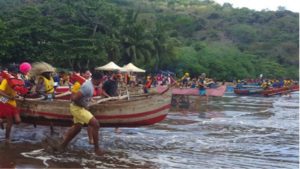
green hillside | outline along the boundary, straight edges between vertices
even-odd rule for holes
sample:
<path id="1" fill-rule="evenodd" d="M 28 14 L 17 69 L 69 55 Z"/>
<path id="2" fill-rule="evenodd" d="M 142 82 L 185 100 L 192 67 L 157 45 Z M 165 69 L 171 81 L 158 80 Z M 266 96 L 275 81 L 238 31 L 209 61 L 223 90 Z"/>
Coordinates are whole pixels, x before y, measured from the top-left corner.
<path id="1" fill-rule="evenodd" d="M 56 66 L 65 68 L 84 67 L 90 68 L 102 65 L 112 60 L 121 65 L 131 62 L 151 72 L 168 69 L 180 74 L 187 71 L 194 75 L 204 72 L 209 76 L 222 80 L 257 77 L 261 73 L 270 78 L 299 78 L 299 14 L 280 8 L 276 11 L 256 11 L 245 8 L 235 9 L 229 4 L 220 5 L 208 0 L 203 1 L 197 0 L 88 0 L 84 1 L 70 0 L 0 0 L 0 64 L 25 61 L 46 61 Z"/>

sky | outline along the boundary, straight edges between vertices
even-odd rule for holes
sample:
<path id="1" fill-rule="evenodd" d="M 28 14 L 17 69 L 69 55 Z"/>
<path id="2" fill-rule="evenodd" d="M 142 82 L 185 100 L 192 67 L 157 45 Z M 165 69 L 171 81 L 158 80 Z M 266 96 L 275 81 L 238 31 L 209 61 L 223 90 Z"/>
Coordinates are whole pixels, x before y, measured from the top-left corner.
<path id="1" fill-rule="evenodd" d="M 213 0 L 216 2 L 222 5 L 225 2 L 231 3 L 234 8 L 239 8 L 246 7 L 250 9 L 258 10 L 259 11 L 264 9 L 268 9 L 273 11 L 277 10 L 278 6 L 282 6 L 286 8 L 285 9 L 295 12 L 300 13 L 300 1 L 298 0 Z"/>

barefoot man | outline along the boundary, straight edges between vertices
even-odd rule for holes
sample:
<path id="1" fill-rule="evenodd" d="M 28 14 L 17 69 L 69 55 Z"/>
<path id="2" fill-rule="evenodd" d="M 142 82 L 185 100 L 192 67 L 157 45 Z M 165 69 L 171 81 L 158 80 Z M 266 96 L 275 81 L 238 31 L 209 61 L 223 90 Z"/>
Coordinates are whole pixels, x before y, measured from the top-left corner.
<path id="1" fill-rule="evenodd" d="M 99 72 L 93 72 L 92 77 L 92 79 L 85 82 L 83 84 L 80 88 L 80 91 L 76 93 L 71 96 L 72 103 L 70 105 L 70 111 L 73 117 L 74 124 L 67 132 L 63 142 L 60 146 L 61 148 L 65 148 L 72 139 L 79 133 L 81 129 L 84 124 L 88 124 L 92 129 L 92 134 L 94 142 L 95 153 L 98 155 L 102 155 L 104 153 L 100 150 L 99 146 L 98 139 L 99 124 L 95 117 L 87 110 L 87 108 L 92 97 L 94 92 L 94 87 L 99 85 L 101 83 L 102 79 L 102 74 Z"/>

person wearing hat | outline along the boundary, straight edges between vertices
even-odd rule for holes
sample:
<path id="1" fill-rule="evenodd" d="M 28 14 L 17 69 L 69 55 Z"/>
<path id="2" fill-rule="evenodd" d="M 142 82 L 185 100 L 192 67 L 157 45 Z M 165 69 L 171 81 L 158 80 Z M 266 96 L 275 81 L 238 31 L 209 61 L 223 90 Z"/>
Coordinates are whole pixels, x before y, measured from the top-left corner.
<path id="1" fill-rule="evenodd" d="M 28 62 L 23 62 L 21 65 L 20 63 L 19 70 L 21 73 L 20 78 L 21 76 L 21 78 L 24 82 L 25 83 L 25 87 L 29 89 L 30 92 L 30 90 L 33 86 L 34 84 L 30 81 L 29 74 L 30 71 L 32 67 L 31 66 Z"/>
<path id="2" fill-rule="evenodd" d="M 52 72 L 43 72 L 39 78 L 37 83 L 36 88 L 37 93 L 46 97 L 46 99 L 48 99 L 50 100 L 54 98 L 54 81 L 51 75 Z"/>
<path id="3" fill-rule="evenodd" d="M 33 64 L 31 71 L 32 76 L 36 76 L 37 77 L 36 92 L 41 95 L 45 97 L 45 99 L 50 100 L 52 100 L 54 97 L 54 92 L 55 90 L 54 85 L 54 81 L 52 75 L 55 71 L 55 70 L 52 66 L 47 63 L 43 62 L 38 62 Z"/>
<path id="4" fill-rule="evenodd" d="M 15 123 L 20 123 L 21 119 L 18 111 L 16 107 L 17 104 L 16 103 L 15 97 L 17 96 L 17 92 L 9 85 L 8 79 L 6 79 L 4 78 L 1 83 L 0 86 L 0 125 L 3 126 L 1 118 L 6 118 L 7 122 L 5 136 L 6 142 L 10 142 L 10 137 L 11 129 L 13 124 L 13 120 L 15 119 Z M 18 68 L 14 65 L 10 65 L 8 68 L 8 73 L 14 77 L 14 78 L 18 78 L 17 72 L 18 74 Z"/>
<path id="5" fill-rule="evenodd" d="M 27 76 L 28 76 L 28 74 L 32 67 L 31 66 L 28 62 L 22 62 L 24 63 L 20 64 L 19 69 L 22 74 L 22 75 Z"/>
<path id="6" fill-rule="evenodd" d="M 187 89 L 189 81 L 190 80 L 190 76 L 188 72 L 187 71 L 181 79 L 182 83 L 182 87 L 186 87 Z"/>

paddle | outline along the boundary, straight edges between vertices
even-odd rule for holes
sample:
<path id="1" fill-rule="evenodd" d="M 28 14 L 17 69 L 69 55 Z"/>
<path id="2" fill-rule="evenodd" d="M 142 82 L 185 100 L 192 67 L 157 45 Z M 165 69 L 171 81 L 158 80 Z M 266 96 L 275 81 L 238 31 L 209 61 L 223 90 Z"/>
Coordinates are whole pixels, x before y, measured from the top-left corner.
<path id="1" fill-rule="evenodd" d="M 100 99 L 104 97 L 102 96 L 95 96 L 91 98 L 95 99 Z"/>
<path id="2" fill-rule="evenodd" d="M 172 83 L 166 86 L 168 87 L 163 91 L 160 93 L 158 94 L 163 95 L 164 94 L 176 85 L 176 82 L 174 82 Z"/>
<path id="3" fill-rule="evenodd" d="M 28 98 L 21 96 L 19 96 L 15 99 L 23 101 L 25 100 L 26 102 L 26 100 L 31 101 L 35 101 L 44 100 L 45 98 L 45 96 L 43 96 L 36 98 Z"/>
<path id="4" fill-rule="evenodd" d="M 56 98 L 67 96 L 73 94 L 69 91 L 59 94 L 55 95 L 55 99 Z"/>
<path id="5" fill-rule="evenodd" d="M 128 98 L 128 95 L 125 95 L 121 96 L 111 97 L 100 99 L 90 104 L 89 106 L 91 106 L 101 103 L 112 100 L 119 100 L 123 99 Z"/>

